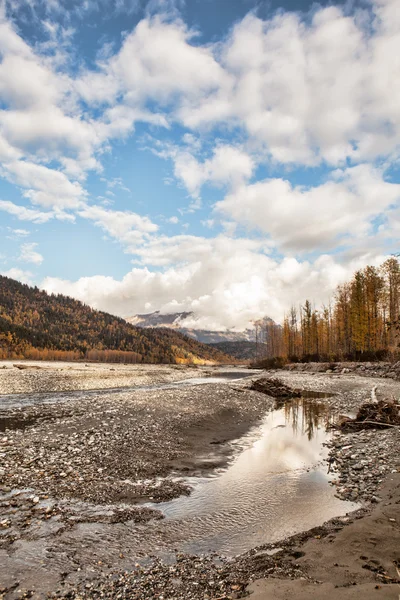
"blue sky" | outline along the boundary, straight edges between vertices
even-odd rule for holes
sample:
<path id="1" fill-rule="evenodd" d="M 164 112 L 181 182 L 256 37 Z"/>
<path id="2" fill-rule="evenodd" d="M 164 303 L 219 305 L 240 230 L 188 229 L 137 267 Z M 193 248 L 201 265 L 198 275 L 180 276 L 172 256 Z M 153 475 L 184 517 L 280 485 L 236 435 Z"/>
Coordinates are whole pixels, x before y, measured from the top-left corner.
<path id="1" fill-rule="evenodd" d="M 400 179 L 399 172 L 400 122 L 400 18 L 396 0 L 380 0 L 346 3 L 269 2 L 249 0 L 28 0 L 1 0 L 0 11 L 0 272 L 51 291 L 70 294 L 96 307 L 124 316 L 153 311 L 194 311 L 193 326 L 220 329 L 245 327 L 253 319 L 268 314 L 279 321 L 290 305 L 308 297 L 315 303 L 326 302 L 336 286 L 365 264 L 378 264 L 391 252 L 398 251 Z"/>

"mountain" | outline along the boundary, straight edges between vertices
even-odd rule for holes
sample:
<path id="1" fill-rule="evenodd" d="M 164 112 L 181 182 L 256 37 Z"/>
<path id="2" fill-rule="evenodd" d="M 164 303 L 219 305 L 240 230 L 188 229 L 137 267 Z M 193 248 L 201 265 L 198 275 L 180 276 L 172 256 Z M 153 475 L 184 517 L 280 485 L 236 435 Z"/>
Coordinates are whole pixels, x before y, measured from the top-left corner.
<path id="1" fill-rule="evenodd" d="M 127 321 L 134 325 L 147 328 L 150 327 L 168 327 L 176 329 L 180 328 L 180 323 L 186 319 L 194 316 L 194 312 L 183 312 L 177 313 L 161 314 L 159 310 L 154 312 L 146 314 L 139 314 L 135 316 L 126 318 Z"/>
<path id="2" fill-rule="evenodd" d="M 184 336 L 180 332 L 165 328 L 144 329 L 135 326 L 122 319 L 94 309 L 78 301 L 64 295 L 50 295 L 36 287 L 31 287 L 4 276 L 0 276 L 0 358 L 76 359 L 157 363 L 192 363 L 203 364 L 211 362 L 232 362 L 231 358 L 211 347 Z"/>
<path id="3" fill-rule="evenodd" d="M 247 329 L 243 331 L 226 331 L 222 332 L 187 326 L 185 322 L 189 322 L 191 325 L 198 320 L 194 312 L 185 312 L 162 314 L 158 311 L 147 314 L 139 314 L 135 316 L 126 318 L 126 321 L 138 327 L 146 329 L 157 327 L 169 328 L 180 332 L 200 342 L 208 344 L 214 344 L 222 342 L 250 341 L 255 340 L 255 333 L 252 329 Z"/>

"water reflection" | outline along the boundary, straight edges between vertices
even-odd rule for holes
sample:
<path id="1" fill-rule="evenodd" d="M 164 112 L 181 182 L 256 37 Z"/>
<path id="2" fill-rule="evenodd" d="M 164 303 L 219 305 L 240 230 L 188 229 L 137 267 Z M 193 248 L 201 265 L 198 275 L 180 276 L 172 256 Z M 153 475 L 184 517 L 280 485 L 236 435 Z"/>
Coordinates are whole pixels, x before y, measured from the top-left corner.
<path id="1" fill-rule="evenodd" d="M 286 536 L 321 524 L 326 520 L 351 510 L 356 506 L 341 501 L 334 497 L 334 490 L 330 485 L 326 465 L 322 460 L 327 451 L 323 445 L 331 435 L 325 427 L 335 418 L 324 404 L 304 397 L 287 401 L 284 406 L 267 414 L 261 426 L 243 438 L 237 446 L 239 453 L 227 470 L 210 479 L 191 479 L 194 489 L 189 497 L 179 498 L 157 506 L 164 512 L 169 531 L 176 530 L 177 538 L 186 539 L 184 549 L 190 552 L 205 552 L 211 550 L 232 554 L 242 552 L 263 543 L 279 540 Z"/>
<path id="2" fill-rule="evenodd" d="M 325 404 L 302 397 L 293 399 L 285 403 L 283 408 L 286 422 L 291 424 L 294 434 L 300 433 L 307 436 L 309 442 L 316 434 L 316 433 L 322 426 L 326 429 L 337 420 L 337 416 L 329 410 Z"/>

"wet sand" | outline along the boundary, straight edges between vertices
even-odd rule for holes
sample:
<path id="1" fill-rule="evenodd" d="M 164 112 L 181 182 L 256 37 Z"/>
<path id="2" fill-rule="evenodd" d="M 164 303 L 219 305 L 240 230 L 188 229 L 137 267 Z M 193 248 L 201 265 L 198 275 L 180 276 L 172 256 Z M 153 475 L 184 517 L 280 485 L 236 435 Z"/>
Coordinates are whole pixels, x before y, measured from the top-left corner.
<path id="1" fill-rule="evenodd" d="M 36 403 L 0 409 L 0 415 L 14 428 L 0 434 L 2 459 L 0 470 L 3 488 L 1 498 L 0 596 L 8 600 L 26 597 L 116 598 L 169 598 L 241 598 L 250 581 L 273 576 L 276 593 L 288 582 L 275 580 L 304 577 L 307 583 L 318 581 L 334 582 L 329 568 L 318 578 L 316 569 L 329 564 L 328 550 L 337 538 L 340 554 L 341 532 L 350 531 L 350 522 L 366 524 L 359 535 L 361 544 L 374 545 L 375 534 L 368 538 L 368 501 L 362 512 L 319 529 L 315 535 L 308 533 L 271 547 L 261 547 L 236 559 L 181 557 L 171 567 L 171 540 L 156 508 L 156 503 L 191 492 L 184 480 L 185 475 L 204 475 L 228 464 L 235 450 L 230 441 L 242 436 L 276 405 L 271 397 L 249 390 L 249 380 L 149 390 L 140 389 L 141 385 L 173 383 L 190 377 L 209 376 L 216 372 L 211 369 L 176 369 L 172 367 L 139 367 L 120 367 L 110 374 L 110 365 L 89 367 L 65 365 L 45 365 L 50 374 L 34 368 L 26 377 L 27 369 L 8 368 L 0 371 L 0 391 L 10 398 L 10 394 L 48 394 L 52 390 L 85 390 L 77 395 L 73 393 L 54 403 Z M 283 373 L 284 381 L 294 387 L 336 394 L 327 400 L 337 411 L 352 412 L 370 395 L 374 380 L 352 375 L 342 375 Z M 378 489 L 399 463 L 391 448 L 398 442 L 394 432 L 386 435 L 384 448 L 379 447 L 379 431 L 367 440 L 371 450 L 376 448 L 392 457 L 365 488 L 365 499 L 379 491 L 375 512 L 388 501 Z M 389 530 L 382 529 L 393 541 L 385 555 L 392 566 L 394 548 L 400 547 L 398 534 L 399 504 L 393 501 Z M 376 571 L 361 566 L 355 581 L 357 585 L 383 584 Z M 386 379 L 378 382 L 378 393 L 399 396 L 399 384 Z M 96 389 L 125 387 L 121 382 L 129 383 L 129 388 L 107 393 L 87 392 L 89 386 Z M 161 552 L 165 547 L 167 563 L 148 561 L 148 555 Z M 313 554 L 303 548 L 310 536 L 322 546 Z M 260 599 L 270 597 L 269 583 L 256 585 Z M 311 560 L 294 559 L 292 550 L 299 547 Z M 382 557 L 370 550 L 367 559 L 381 561 Z M 395 484 L 389 480 L 389 492 L 396 498 Z M 388 526 L 377 516 L 375 528 Z M 343 465 L 338 464 L 338 475 L 350 460 L 346 458 Z M 268 554 L 281 545 L 285 548 L 276 554 Z M 142 505 L 151 500 L 154 509 Z M 339 577 L 338 585 L 347 586 Z"/>
<path id="2" fill-rule="evenodd" d="M 381 598 L 387 600 L 398 600 L 400 592 L 400 473 L 395 473 L 388 476 L 381 490 L 381 500 L 370 513 L 343 527 L 317 531 L 302 543 L 295 543 L 285 551 L 286 555 L 292 554 L 291 560 L 304 574 L 302 579 L 270 579 L 258 580 L 249 587 L 252 600 L 285 600 L 293 598 L 297 600 L 307 600 L 312 597 L 322 600 L 373 600 Z M 296 560 L 293 556 L 297 551 L 300 555 Z M 277 560 L 283 560 L 283 556 L 276 555 Z"/>

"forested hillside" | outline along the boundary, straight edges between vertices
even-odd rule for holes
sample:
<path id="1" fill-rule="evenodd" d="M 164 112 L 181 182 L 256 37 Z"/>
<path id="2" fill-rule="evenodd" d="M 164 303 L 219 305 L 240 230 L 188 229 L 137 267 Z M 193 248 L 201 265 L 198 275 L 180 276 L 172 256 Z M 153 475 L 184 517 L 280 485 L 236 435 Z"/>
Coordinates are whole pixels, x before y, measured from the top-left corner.
<path id="1" fill-rule="evenodd" d="M 369 266 L 356 272 L 351 280 L 338 287 L 334 296 L 328 305 L 316 308 L 309 299 L 298 307 L 294 304 L 284 319 L 283 327 L 270 324 L 258 331 L 258 339 L 264 342 L 264 357 L 270 359 L 278 357 L 290 361 L 327 360 L 371 360 L 383 358 L 398 357 L 400 350 L 400 266 L 398 258 L 392 257 L 384 262 L 380 268 Z"/>
<path id="2" fill-rule="evenodd" d="M 0 358 L 62 359 L 69 360 L 85 359 L 119 362 L 178 363 L 229 362 L 233 360 L 215 349 L 168 329 L 140 329 L 115 316 L 96 310 L 74 299 L 61 295 L 52 295 L 9 278 L 0 276 Z"/>
<path id="3" fill-rule="evenodd" d="M 258 343 L 251 341 L 246 341 L 226 341 L 209 344 L 214 348 L 231 356 L 239 360 L 257 360 L 258 356 L 264 356 L 264 343 Z"/>

